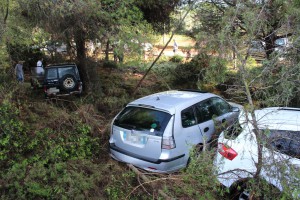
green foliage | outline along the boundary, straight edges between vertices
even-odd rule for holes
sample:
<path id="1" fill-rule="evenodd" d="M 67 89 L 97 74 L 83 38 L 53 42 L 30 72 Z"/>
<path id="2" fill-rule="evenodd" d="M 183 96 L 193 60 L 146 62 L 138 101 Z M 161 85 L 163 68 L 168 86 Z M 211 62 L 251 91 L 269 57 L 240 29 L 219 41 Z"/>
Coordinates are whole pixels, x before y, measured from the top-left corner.
<path id="1" fill-rule="evenodd" d="M 6 100 L 2 100 L 0 106 L 0 128 L 1 132 L 0 137 L 0 179 L 2 180 L 0 190 L 0 196 L 5 199 L 9 199 L 13 198 L 17 199 L 56 198 L 70 198 L 75 196 L 84 198 L 85 193 L 96 185 L 101 176 L 98 171 L 99 167 L 89 161 L 84 160 L 99 156 L 100 149 L 98 138 L 91 136 L 91 127 L 82 123 L 79 119 L 71 120 L 74 124 L 71 126 L 60 126 L 60 129 L 56 129 L 46 128 L 34 130 L 20 119 L 21 115 L 20 110 L 13 104 Z"/>
<path id="2" fill-rule="evenodd" d="M 166 192 L 179 199 L 224 199 L 223 195 L 224 193 L 219 185 L 215 175 L 213 162 L 213 158 L 215 154 L 215 150 L 200 152 L 197 148 L 193 148 L 190 153 L 190 160 L 188 166 L 179 173 L 181 174 L 175 175 L 170 177 L 170 180 L 166 181 L 165 188 Z"/>
<path id="3" fill-rule="evenodd" d="M 184 58 L 183 56 L 179 55 L 175 55 L 171 58 L 170 59 L 171 62 L 179 63 L 183 62 Z"/>
<path id="4" fill-rule="evenodd" d="M 75 197 L 81 199 L 97 197 L 98 198 L 105 194 L 100 191 L 93 191 L 92 188 L 96 188 L 98 184 L 105 184 L 110 180 L 106 173 L 107 169 L 105 165 L 97 165 L 88 160 L 75 160 L 77 161 L 59 162 L 45 165 L 44 161 L 39 161 L 32 164 L 24 162 L 20 164 L 15 165 L 5 174 L 2 177 L 6 182 L 0 190 L 2 198 L 6 199 L 10 199 L 14 198 L 19 199 L 69 199 Z"/>
<path id="5" fill-rule="evenodd" d="M 5 169 L 6 167 L 10 166 L 15 162 L 21 161 L 22 157 L 26 152 L 31 150 L 31 146 L 26 144 L 31 142 L 27 136 L 27 129 L 23 123 L 23 122 L 17 119 L 19 112 L 20 111 L 7 101 L 3 101 L 0 105 L 0 163 L 0 167 Z"/>
<path id="6" fill-rule="evenodd" d="M 174 76 L 174 83 L 181 86 L 185 87 L 196 88 L 198 82 L 199 83 L 208 83 L 215 84 L 215 85 L 225 80 L 225 76 L 226 70 L 225 61 L 221 59 L 203 54 L 199 54 L 190 61 L 190 62 L 178 65 L 173 74 Z"/>
<path id="7" fill-rule="evenodd" d="M 123 191 L 125 191 L 122 185 L 122 180 L 119 179 L 113 175 L 112 176 L 112 182 L 114 183 L 110 185 L 112 186 L 108 186 L 105 191 L 106 191 L 106 192 L 109 197 L 109 199 L 113 200 L 117 200 L 121 198 L 121 197 L 125 198 L 126 197 L 126 193 Z"/>
<path id="8" fill-rule="evenodd" d="M 111 68 L 114 69 L 118 68 L 118 64 L 116 62 L 112 61 L 108 60 L 110 61 L 104 61 L 103 66 L 103 67 L 107 68 Z"/>
<path id="9" fill-rule="evenodd" d="M 38 47 L 29 46 L 25 46 L 22 44 L 7 44 L 7 48 L 9 53 L 10 58 L 17 62 L 21 60 L 25 61 L 24 66 L 24 68 L 29 67 L 30 70 L 30 67 L 36 66 L 37 59 L 38 61 L 43 55 L 43 54 Z"/>
<path id="10" fill-rule="evenodd" d="M 299 94 L 299 90 L 296 84 L 297 80 L 300 80 L 299 73 L 296 72 L 300 69 L 298 63 L 292 66 L 272 61 L 265 61 L 262 66 L 260 66 L 249 68 L 244 72 L 246 74 L 247 80 L 250 84 L 250 89 L 253 95 L 254 99 L 259 101 L 262 106 L 291 106 L 298 107 L 300 102 L 296 100 Z"/>

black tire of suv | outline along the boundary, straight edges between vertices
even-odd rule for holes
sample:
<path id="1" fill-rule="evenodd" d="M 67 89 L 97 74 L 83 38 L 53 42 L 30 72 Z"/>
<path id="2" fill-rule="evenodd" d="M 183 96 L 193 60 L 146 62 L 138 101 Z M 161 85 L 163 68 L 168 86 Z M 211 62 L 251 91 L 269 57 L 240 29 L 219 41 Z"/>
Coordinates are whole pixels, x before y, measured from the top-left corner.
<path id="1" fill-rule="evenodd" d="M 61 89 L 68 92 L 72 92 L 72 91 L 76 90 L 78 84 L 75 77 L 72 75 L 66 75 L 62 77 L 60 81 L 60 85 Z"/>

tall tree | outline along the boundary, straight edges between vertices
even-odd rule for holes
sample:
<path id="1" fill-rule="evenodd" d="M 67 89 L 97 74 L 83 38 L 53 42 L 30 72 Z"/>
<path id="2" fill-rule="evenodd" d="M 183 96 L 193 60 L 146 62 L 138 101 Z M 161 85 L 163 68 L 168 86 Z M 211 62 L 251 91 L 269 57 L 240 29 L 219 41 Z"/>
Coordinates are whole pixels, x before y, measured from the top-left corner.
<path id="1" fill-rule="evenodd" d="M 0 3 L 1 1 L 0 11 L 1 9 L 0 15 L 1 13 L 0 28 L 0 41 L 5 30 L 5 28 L 7 21 L 9 13 L 9 0 L 1 0 Z"/>
<path id="2" fill-rule="evenodd" d="M 254 14 L 260 14 L 261 26 L 253 36 L 252 40 L 262 41 L 268 60 L 277 46 L 275 41 L 278 39 L 288 37 L 293 35 L 294 31 L 293 27 L 296 23 L 295 16 L 290 15 L 290 6 L 293 1 L 291 0 L 286 1 L 282 0 L 277 1 L 269 0 L 252 1 L 252 0 L 243 1 L 231 0 L 207 0 L 199 4 L 198 16 L 201 23 L 199 29 L 205 31 L 211 32 L 218 31 L 221 26 L 226 24 L 233 34 L 237 34 L 241 37 L 251 33 L 247 26 L 251 19 L 255 20 L 256 15 L 248 16 L 243 12 L 249 13 L 248 10 L 252 10 Z M 219 19 L 222 18 L 226 19 L 231 14 L 233 22 L 229 24 Z M 239 13 L 232 12 L 237 9 Z"/>
<path id="3" fill-rule="evenodd" d="M 231 94 L 239 91 L 238 95 L 246 101 L 245 111 L 251 115 L 252 120 L 248 122 L 253 125 L 253 131 L 255 135 L 257 143 L 257 159 L 255 159 L 256 171 L 253 175 L 254 184 L 258 185 L 262 183 L 260 179 L 263 168 L 268 169 L 264 161 L 263 152 L 266 133 L 260 130 L 260 120 L 255 118 L 254 110 L 259 106 L 289 106 L 293 98 L 299 99 L 299 90 L 296 84 L 300 81 L 299 70 L 299 60 L 294 53 L 291 57 L 285 56 L 283 62 L 277 57 L 273 57 L 272 54 L 276 46 L 275 41 L 279 38 L 291 36 L 299 39 L 299 29 L 298 25 L 299 13 L 299 6 L 298 1 L 287 1 L 279 0 L 275 1 L 269 0 L 256 1 L 248 0 L 246 1 L 230 0 L 212 0 L 206 2 L 205 7 L 199 7 L 199 11 L 209 8 L 208 10 L 214 9 L 213 15 L 208 13 L 198 13 L 202 17 L 212 17 L 216 16 L 220 17 L 220 21 L 215 21 L 212 27 L 209 22 L 202 21 L 200 29 L 207 33 L 208 32 L 212 34 L 206 45 L 215 47 L 215 56 L 222 56 L 224 51 L 227 49 L 234 52 L 238 60 L 237 65 L 238 69 L 237 72 L 239 79 L 235 84 L 234 88 L 230 90 Z M 256 66 L 249 64 L 251 46 L 251 42 L 258 39 L 265 43 L 265 49 L 268 59 L 260 65 Z M 257 105 L 256 100 L 260 100 L 261 105 Z"/>
<path id="4" fill-rule="evenodd" d="M 151 23 L 156 31 L 163 33 L 166 28 L 166 32 L 167 31 L 171 28 L 170 25 L 170 15 L 175 9 L 178 6 L 182 3 L 181 0 L 163 0 L 159 1 L 153 0 L 136 0 L 136 5 L 140 8 L 143 13 L 145 19 L 150 23 Z"/>
<path id="5" fill-rule="evenodd" d="M 86 1 L 82 0 L 73 0 L 69 1 L 63 0 L 47 0 L 43 1 L 35 0 L 30 1 L 24 0 L 18 0 L 23 16 L 38 27 L 42 28 L 51 34 L 53 38 L 58 38 L 70 43 L 73 39 L 76 44 L 76 54 L 80 69 L 84 76 L 84 80 L 87 86 L 89 79 L 85 62 L 86 58 L 85 43 L 88 39 L 107 37 L 107 38 L 120 32 L 124 26 L 130 26 L 132 30 L 136 30 L 141 20 L 141 16 L 135 6 L 132 0 L 119 1 L 105 0 L 101 1 L 95 0 L 90 0 Z"/>

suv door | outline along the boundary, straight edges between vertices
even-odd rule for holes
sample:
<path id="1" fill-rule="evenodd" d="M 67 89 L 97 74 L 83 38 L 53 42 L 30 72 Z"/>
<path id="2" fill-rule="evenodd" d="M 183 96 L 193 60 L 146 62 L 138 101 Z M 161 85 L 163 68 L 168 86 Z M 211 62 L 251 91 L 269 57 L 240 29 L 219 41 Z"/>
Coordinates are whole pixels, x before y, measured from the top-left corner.
<path id="1" fill-rule="evenodd" d="M 53 85 L 57 85 L 59 80 L 58 75 L 57 68 L 50 68 L 46 70 L 45 76 L 45 80 L 44 80 L 46 85 L 49 86 Z"/>

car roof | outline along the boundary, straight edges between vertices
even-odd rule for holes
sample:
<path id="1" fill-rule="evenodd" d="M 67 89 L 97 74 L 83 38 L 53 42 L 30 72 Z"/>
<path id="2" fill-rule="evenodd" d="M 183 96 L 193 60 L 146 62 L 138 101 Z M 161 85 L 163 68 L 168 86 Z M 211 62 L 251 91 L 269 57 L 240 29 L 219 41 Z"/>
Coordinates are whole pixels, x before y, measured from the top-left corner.
<path id="1" fill-rule="evenodd" d="M 76 64 L 74 63 L 60 63 L 58 64 L 50 64 L 45 67 L 48 68 L 52 68 L 63 67 L 76 66 Z"/>
<path id="2" fill-rule="evenodd" d="M 281 130 L 292 130 L 299 131 L 300 129 L 300 108 L 284 107 L 270 107 L 268 108 L 261 109 L 255 111 L 256 120 L 257 120 L 259 128 L 266 129 L 266 128 L 270 129 Z M 246 122 L 246 119 L 244 114 L 242 114 L 240 118 L 240 123 Z M 247 119 L 251 120 L 251 115 L 249 114 Z"/>
<path id="3" fill-rule="evenodd" d="M 128 104 L 128 106 L 134 106 L 149 107 L 153 108 L 167 111 L 171 114 L 175 113 L 176 109 L 180 109 L 188 107 L 200 101 L 207 99 L 211 97 L 217 97 L 217 95 L 210 93 L 200 91 L 192 90 L 168 90 L 170 91 L 166 91 L 157 93 L 137 99 Z"/>

